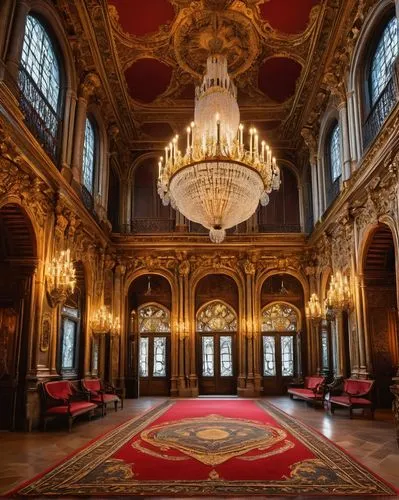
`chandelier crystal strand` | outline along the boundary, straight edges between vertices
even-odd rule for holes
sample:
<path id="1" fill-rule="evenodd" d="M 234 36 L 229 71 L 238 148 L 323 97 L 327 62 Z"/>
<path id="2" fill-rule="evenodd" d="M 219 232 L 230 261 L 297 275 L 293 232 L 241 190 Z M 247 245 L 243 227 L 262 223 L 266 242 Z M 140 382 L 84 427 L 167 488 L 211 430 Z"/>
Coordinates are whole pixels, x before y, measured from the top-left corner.
<path id="1" fill-rule="evenodd" d="M 119 318 L 114 318 L 112 314 L 107 306 L 103 305 L 96 311 L 92 318 L 90 322 L 90 326 L 94 334 L 101 334 L 110 333 L 113 335 L 119 334 L 120 328 L 120 322 Z"/>
<path id="2" fill-rule="evenodd" d="M 201 85 L 196 88 L 194 121 L 187 127 L 186 150 L 184 155 L 179 148 L 179 136 L 176 135 L 165 149 L 165 157 L 160 157 L 159 165 L 158 192 L 165 206 L 169 203 L 191 221 L 199 223 L 210 230 L 210 240 L 218 244 L 225 238 L 226 230 L 248 219 L 255 212 L 259 202 L 264 206 L 269 202 L 269 193 L 273 190 L 278 190 L 280 185 L 280 172 L 270 147 L 260 139 L 256 128 L 249 128 L 249 149 L 244 146 L 244 127 L 240 122 L 240 114 L 237 102 L 237 91 L 228 73 L 226 58 L 222 55 L 212 55 L 208 58 L 206 72 Z"/>
<path id="3" fill-rule="evenodd" d="M 310 298 L 310 299 L 307 304 L 305 309 L 305 313 L 306 317 L 312 320 L 316 321 L 322 318 L 323 314 L 322 308 L 318 297 L 317 294 L 313 293 Z"/>

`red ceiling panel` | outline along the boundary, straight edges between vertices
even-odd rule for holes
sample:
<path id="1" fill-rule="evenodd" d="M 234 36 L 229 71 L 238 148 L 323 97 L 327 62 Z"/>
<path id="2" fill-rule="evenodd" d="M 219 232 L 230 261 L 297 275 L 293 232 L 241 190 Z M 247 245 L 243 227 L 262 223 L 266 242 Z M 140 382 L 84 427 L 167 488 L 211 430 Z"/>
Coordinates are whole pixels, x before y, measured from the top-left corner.
<path id="1" fill-rule="evenodd" d="M 279 31 L 289 34 L 294 34 L 303 32 L 308 24 L 310 12 L 313 6 L 319 4 L 321 0 L 271 0 L 260 5 L 260 11 L 263 18 L 268 21 L 273 28 Z"/>
<path id="2" fill-rule="evenodd" d="M 300 64 L 292 59 L 284 57 L 275 57 L 264 62 L 259 69 L 259 88 L 269 97 L 273 100 L 279 102 L 284 102 L 295 93 L 296 83 L 300 75 L 302 68 Z"/>
<path id="3" fill-rule="evenodd" d="M 175 14 L 172 6 L 168 0 L 108 0 L 109 4 L 113 5 L 117 8 L 119 15 L 119 21 L 124 31 L 137 36 L 142 36 L 148 33 L 156 32 L 162 24 L 166 24 L 174 19 Z"/>
<path id="4" fill-rule="evenodd" d="M 154 139 L 169 141 L 172 137 L 174 135 L 173 131 L 171 127 L 168 123 L 144 123 L 141 128 L 142 132 L 148 135 Z"/>
<path id="5" fill-rule="evenodd" d="M 125 72 L 125 76 L 131 97 L 144 103 L 149 103 L 155 100 L 160 95 L 167 90 L 172 76 L 172 68 L 161 62 L 155 59 L 146 58 L 135 61 Z"/>

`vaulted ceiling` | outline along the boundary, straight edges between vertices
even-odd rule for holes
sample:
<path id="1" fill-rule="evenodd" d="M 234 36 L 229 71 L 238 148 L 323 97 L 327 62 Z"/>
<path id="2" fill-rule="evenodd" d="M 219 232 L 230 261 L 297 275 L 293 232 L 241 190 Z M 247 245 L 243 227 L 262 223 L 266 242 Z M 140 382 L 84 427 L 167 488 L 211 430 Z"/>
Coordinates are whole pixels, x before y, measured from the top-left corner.
<path id="1" fill-rule="evenodd" d="M 217 38 L 220 49 L 228 57 L 229 69 L 238 88 L 238 98 L 243 122 L 256 126 L 272 144 L 278 156 L 287 158 L 294 157 L 309 104 L 318 90 L 326 58 L 342 8 L 338 0 L 104 0 L 87 0 L 85 10 L 75 2 L 79 15 L 90 23 L 90 43 L 97 43 L 98 53 L 123 134 L 129 138 L 131 150 L 162 150 L 164 143 L 171 135 L 182 131 L 192 119 L 193 114 L 195 85 L 199 83 L 212 40 Z"/>

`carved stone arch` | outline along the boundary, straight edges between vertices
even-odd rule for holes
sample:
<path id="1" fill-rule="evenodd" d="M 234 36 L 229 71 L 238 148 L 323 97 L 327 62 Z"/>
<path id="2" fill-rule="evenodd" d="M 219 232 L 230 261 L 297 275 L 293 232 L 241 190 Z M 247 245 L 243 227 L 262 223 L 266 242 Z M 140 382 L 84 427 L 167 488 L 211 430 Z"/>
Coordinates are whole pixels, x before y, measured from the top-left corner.
<path id="1" fill-rule="evenodd" d="M 362 156 L 363 144 L 361 125 L 364 121 L 363 117 L 365 106 L 365 94 L 364 90 L 365 82 L 364 75 L 366 60 L 370 52 L 370 42 L 375 40 L 376 33 L 384 18 L 390 10 L 395 10 L 395 0 L 381 0 L 374 5 L 370 10 L 365 19 L 351 58 L 348 80 L 348 93 L 352 100 L 353 105 L 349 109 L 352 111 L 349 117 L 349 123 L 354 123 L 354 133 L 355 141 L 354 148 L 356 153 L 356 159 L 360 160 Z"/>
<path id="2" fill-rule="evenodd" d="M 255 310 L 260 310 L 260 295 L 264 282 L 269 278 L 276 275 L 289 275 L 293 277 L 298 280 L 302 287 L 304 295 L 304 301 L 307 302 L 310 296 L 309 285 L 307 278 L 300 272 L 293 269 L 287 269 L 283 270 L 277 269 L 267 269 L 259 274 L 256 279 L 255 286 L 255 299 L 258 303 L 258 308 Z"/>
<path id="3" fill-rule="evenodd" d="M 288 160 L 284 159 L 279 159 L 278 162 L 281 165 L 293 172 L 297 180 L 298 187 L 299 186 L 300 186 L 302 182 L 301 173 L 297 166 L 292 162 Z"/>
<path id="4" fill-rule="evenodd" d="M 32 229 L 32 236 L 34 240 L 32 244 L 35 250 L 36 256 L 37 258 L 45 260 L 45 255 L 46 249 L 44 245 L 43 230 L 39 225 L 35 216 L 34 209 L 28 204 L 22 204 L 21 200 L 18 196 L 14 195 L 7 195 L 0 198 L 0 210 L 7 205 L 17 205 L 21 211 L 26 217 L 30 224 Z"/>
<path id="5" fill-rule="evenodd" d="M 131 286 L 134 281 L 138 278 L 142 276 L 149 275 L 157 275 L 162 277 L 166 279 L 169 284 L 171 291 L 172 303 L 172 307 L 170 312 L 171 316 L 171 325 L 175 324 L 178 316 L 178 304 L 177 300 L 179 295 L 178 292 L 178 285 L 175 276 L 170 271 L 166 270 L 153 270 L 149 271 L 148 269 L 144 268 L 143 269 L 137 270 L 127 274 L 125 281 L 124 293 L 124 297 L 127 298 Z"/>
<path id="6" fill-rule="evenodd" d="M 77 92 L 78 84 L 78 80 L 76 72 L 76 68 L 72 49 L 66 35 L 66 32 L 59 14 L 56 9 L 51 3 L 44 0 L 32 0 L 30 4 L 30 9 L 28 14 L 37 14 L 47 22 L 50 27 L 51 33 L 55 38 L 55 42 L 61 52 L 62 59 L 61 64 L 61 70 L 63 73 L 64 81 L 62 86 L 63 88 Z"/>
<path id="7" fill-rule="evenodd" d="M 262 320 L 264 311 L 268 309 L 277 304 L 282 304 L 291 308 L 295 311 L 297 319 L 297 325 L 296 331 L 300 331 L 302 330 L 302 326 L 303 320 L 301 311 L 294 305 L 291 303 L 287 301 L 281 300 L 275 300 L 265 305 L 261 310 L 260 322 L 262 326 Z"/>

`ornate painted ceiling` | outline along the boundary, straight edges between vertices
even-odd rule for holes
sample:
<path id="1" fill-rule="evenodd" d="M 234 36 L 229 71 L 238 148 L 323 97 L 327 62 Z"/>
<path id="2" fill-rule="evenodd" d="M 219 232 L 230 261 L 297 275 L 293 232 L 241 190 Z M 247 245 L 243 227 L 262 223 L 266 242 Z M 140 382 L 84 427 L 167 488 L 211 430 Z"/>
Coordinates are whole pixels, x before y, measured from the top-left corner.
<path id="1" fill-rule="evenodd" d="M 293 156 L 300 140 L 300 131 L 306 121 L 307 108 L 319 88 L 324 66 L 335 28 L 343 10 L 340 0 L 86 0 L 83 4 L 75 0 L 73 9 L 70 2 L 59 0 L 64 6 L 69 3 L 68 9 L 70 18 L 80 17 L 88 44 L 94 54 L 92 62 L 105 82 L 111 98 L 112 114 L 116 115 L 121 134 L 128 139 L 132 150 L 162 150 L 164 143 L 171 135 L 183 131 L 192 118 L 195 86 L 201 77 L 209 50 L 216 47 L 227 55 L 230 71 L 238 88 L 242 122 L 258 127 L 271 142 L 278 155 L 289 158 Z"/>

